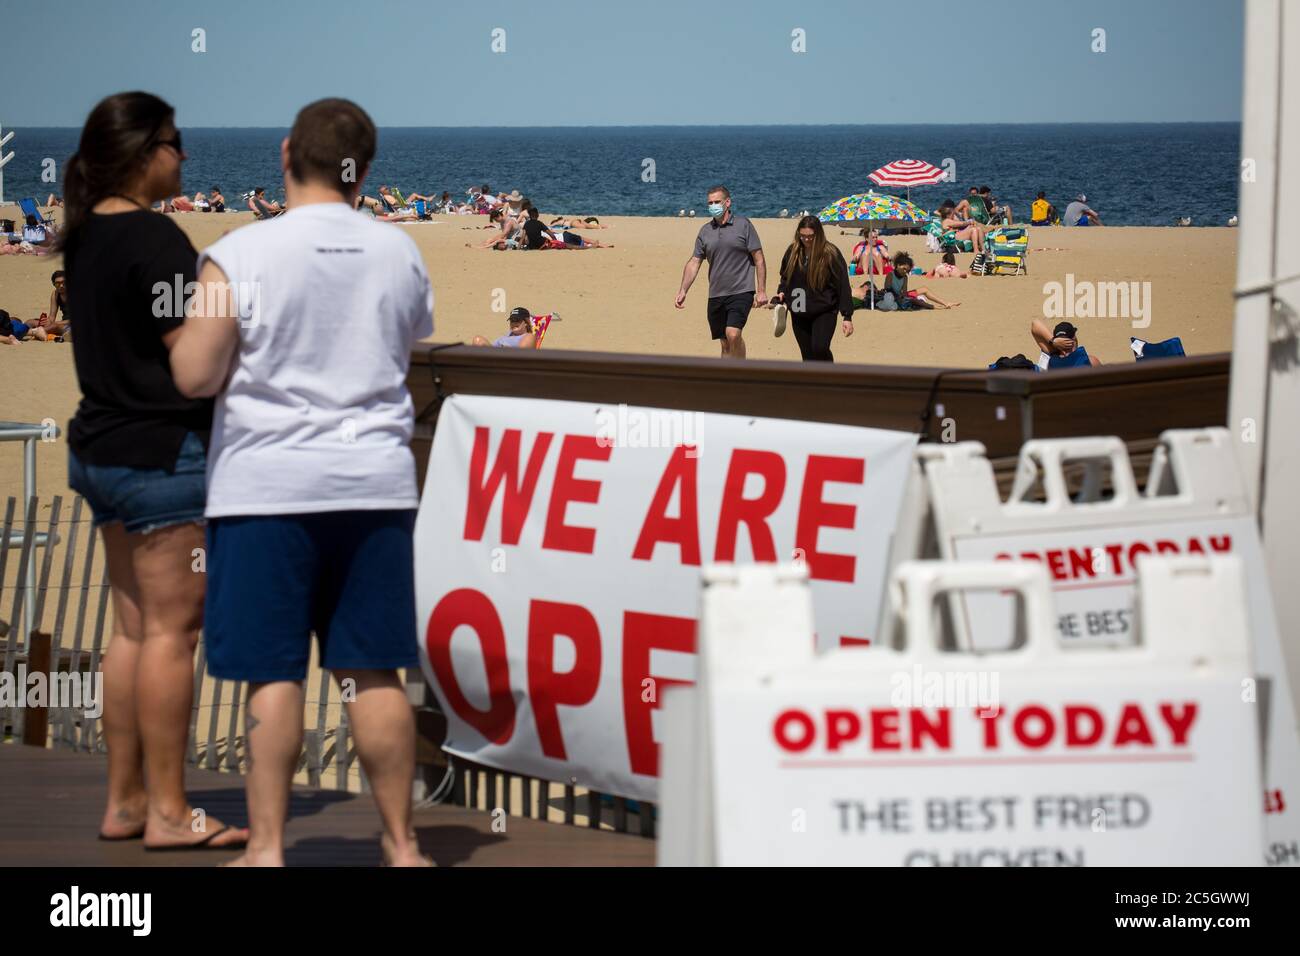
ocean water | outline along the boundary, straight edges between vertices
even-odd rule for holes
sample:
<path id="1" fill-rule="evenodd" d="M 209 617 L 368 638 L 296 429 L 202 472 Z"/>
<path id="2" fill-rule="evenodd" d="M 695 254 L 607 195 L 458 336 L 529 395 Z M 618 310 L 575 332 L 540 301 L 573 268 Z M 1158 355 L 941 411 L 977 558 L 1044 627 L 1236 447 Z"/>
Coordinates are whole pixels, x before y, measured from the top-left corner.
<path id="1" fill-rule="evenodd" d="M 912 190 L 912 200 L 933 209 L 945 198 L 959 199 L 971 185 L 987 185 L 1020 215 L 1041 188 L 1060 210 L 1081 191 L 1108 225 L 1173 225 L 1178 217 L 1190 216 L 1194 225 L 1224 225 L 1237 210 L 1240 123 L 1191 124 L 911 125 L 859 126 L 476 128 L 388 128 L 381 131 L 367 192 L 386 182 L 407 192 L 464 194 L 471 185 L 487 183 L 495 190 L 521 189 L 544 213 L 665 216 L 693 207 L 702 217 L 707 187 L 722 182 L 731 189 L 736 210 L 749 216 L 774 216 L 782 209 L 816 211 L 842 196 L 872 188 L 867 173 L 893 160 L 914 157 L 940 166 L 951 159 L 956 182 Z M 190 194 L 219 185 L 229 201 L 256 185 L 282 196 L 278 145 L 288 130 L 260 128 L 185 128 L 184 190 Z M 53 158 L 59 166 L 76 147 L 79 129 L 24 128 L 9 145 L 17 155 L 4 171 L 6 198 L 60 191 L 41 180 L 42 159 Z"/>

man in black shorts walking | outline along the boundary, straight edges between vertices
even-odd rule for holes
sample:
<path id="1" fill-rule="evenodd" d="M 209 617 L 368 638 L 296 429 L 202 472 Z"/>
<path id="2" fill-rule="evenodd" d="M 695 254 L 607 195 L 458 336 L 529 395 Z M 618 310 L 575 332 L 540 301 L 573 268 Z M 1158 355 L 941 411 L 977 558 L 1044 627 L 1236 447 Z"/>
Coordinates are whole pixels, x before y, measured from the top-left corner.
<path id="1" fill-rule="evenodd" d="M 750 309 L 766 305 L 766 266 L 759 237 L 749 218 L 732 214 L 730 194 L 726 187 L 719 185 L 710 189 L 708 195 L 710 219 L 699 231 L 692 256 L 685 265 L 680 288 L 675 300 L 676 308 L 682 309 L 689 289 L 696 277 L 703 259 L 709 262 L 709 285 L 708 318 L 712 339 L 720 340 L 722 357 L 745 358 L 746 350 L 742 334 Z"/>

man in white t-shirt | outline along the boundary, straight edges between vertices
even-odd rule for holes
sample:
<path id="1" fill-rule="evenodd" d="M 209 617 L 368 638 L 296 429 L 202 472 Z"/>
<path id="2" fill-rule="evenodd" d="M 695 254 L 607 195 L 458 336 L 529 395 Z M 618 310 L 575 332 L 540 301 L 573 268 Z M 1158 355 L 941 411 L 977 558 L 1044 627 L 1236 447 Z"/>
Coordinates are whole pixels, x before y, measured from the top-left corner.
<path id="1" fill-rule="evenodd" d="M 413 716 L 397 669 L 418 665 L 412 536 L 419 494 L 410 442 L 415 414 L 405 383 L 411 347 L 433 331 L 433 292 L 419 252 L 409 236 L 392 226 L 355 215 L 351 210 L 375 151 L 376 129 L 364 110 L 349 101 L 333 99 L 310 104 L 299 113 L 282 150 L 288 213 L 235 230 L 206 249 L 199 259 L 198 290 L 170 359 L 177 387 L 188 396 L 218 396 L 208 460 L 205 636 L 209 671 L 216 677 L 249 682 L 246 741 L 250 837 L 242 865 L 283 865 L 283 832 L 291 784 L 301 746 L 305 680 L 313 631 L 319 640 L 321 665 L 339 680 L 356 745 L 383 821 L 383 856 L 393 865 L 427 865 L 416 844 L 410 815 L 415 741 Z"/>

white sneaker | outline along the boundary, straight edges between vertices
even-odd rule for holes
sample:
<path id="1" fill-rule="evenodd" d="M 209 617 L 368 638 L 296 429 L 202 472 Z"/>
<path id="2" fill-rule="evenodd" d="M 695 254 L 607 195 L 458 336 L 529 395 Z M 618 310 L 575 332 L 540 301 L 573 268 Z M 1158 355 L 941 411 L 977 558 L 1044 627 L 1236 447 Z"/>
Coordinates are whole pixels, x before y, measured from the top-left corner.
<path id="1" fill-rule="evenodd" d="M 778 304 L 773 307 L 774 337 L 781 337 L 786 329 L 788 309 L 784 304 Z"/>

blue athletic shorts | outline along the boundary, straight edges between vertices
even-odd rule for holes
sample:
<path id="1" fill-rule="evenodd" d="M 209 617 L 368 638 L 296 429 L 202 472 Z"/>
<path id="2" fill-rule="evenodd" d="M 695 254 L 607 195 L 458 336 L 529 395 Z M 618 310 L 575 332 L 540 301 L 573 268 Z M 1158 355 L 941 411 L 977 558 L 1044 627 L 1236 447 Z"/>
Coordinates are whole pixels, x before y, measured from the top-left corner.
<path id="1" fill-rule="evenodd" d="M 207 583 L 204 630 L 208 669 L 217 678 L 255 682 L 300 681 L 307 676 L 312 631 L 318 638 L 322 666 L 328 670 L 356 669 L 387 670 L 418 665 L 413 556 L 415 510 L 332 511 L 298 515 L 220 517 L 209 519 L 207 529 Z"/>
<path id="2" fill-rule="evenodd" d="M 173 471 L 85 464 L 69 449 L 68 466 L 69 485 L 85 499 L 91 509 L 95 526 L 120 521 L 128 533 L 144 533 L 173 525 L 203 521 L 206 496 L 206 453 L 202 439 L 191 431 L 184 439 Z"/>

